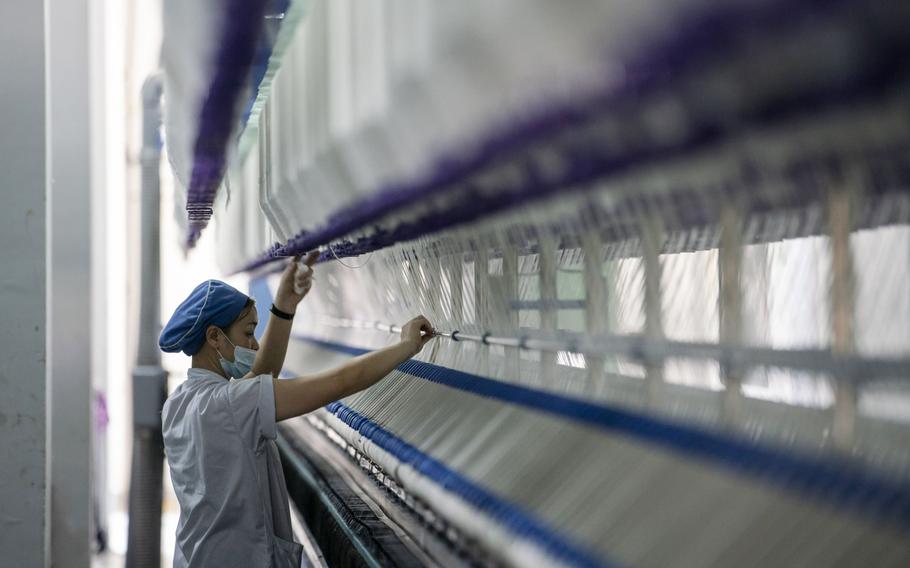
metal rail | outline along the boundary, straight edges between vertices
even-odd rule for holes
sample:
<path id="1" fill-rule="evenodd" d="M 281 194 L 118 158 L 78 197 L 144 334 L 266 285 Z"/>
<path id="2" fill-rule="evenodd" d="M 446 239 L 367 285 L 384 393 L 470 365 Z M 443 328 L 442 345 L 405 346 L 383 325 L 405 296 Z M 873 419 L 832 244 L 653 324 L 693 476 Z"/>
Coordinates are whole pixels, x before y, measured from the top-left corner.
<path id="1" fill-rule="evenodd" d="M 791 350 L 713 343 L 677 341 L 665 339 L 652 339 L 641 335 L 587 334 L 563 331 L 547 332 L 529 330 L 520 335 L 504 335 L 485 332 L 478 334 L 453 330 L 434 332 L 437 336 L 460 342 L 471 342 L 547 352 L 568 351 L 601 357 L 605 355 L 621 355 L 647 363 L 674 358 L 716 360 L 726 368 L 740 370 L 755 367 L 776 367 L 797 369 L 833 375 L 837 380 L 845 380 L 855 384 L 884 379 L 910 380 L 910 358 L 866 357 L 852 353 L 842 354 L 823 349 L 795 349 Z M 382 322 L 371 322 L 323 316 L 320 320 L 325 326 L 345 328 L 370 329 L 397 334 L 401 332 L 401 326 Z"/>

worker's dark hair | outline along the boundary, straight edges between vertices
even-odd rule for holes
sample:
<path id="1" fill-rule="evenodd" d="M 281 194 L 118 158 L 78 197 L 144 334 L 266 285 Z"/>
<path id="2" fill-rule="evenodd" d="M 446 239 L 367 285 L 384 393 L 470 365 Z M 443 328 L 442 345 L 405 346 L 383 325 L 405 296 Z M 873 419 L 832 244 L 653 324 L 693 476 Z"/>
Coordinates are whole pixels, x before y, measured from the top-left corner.
<path id="1" fill-rule="evenodd" d="M 227 335 L 227 331 L 229 327 L 244 317 L 249 314 L 250 310 L 255 306 L 255 302 L 252 298 L 248 298 L 245 303 L 242 309 L 231 323 L 226 326 L 221 327 L 217 326 L 220 329 Z M 202 342 L 196 350 L 196 352 L 190 355 L 194 355 L 200 351 L 206 342 Z"/>
<path id="2" fill-rule="evenodd" d="M 249 314 L 250 310 L 255 306 L 255 302 L 252 298 L 248 298 L 243 308 L 234 320 L 230 325 L 241 319 Z"/>

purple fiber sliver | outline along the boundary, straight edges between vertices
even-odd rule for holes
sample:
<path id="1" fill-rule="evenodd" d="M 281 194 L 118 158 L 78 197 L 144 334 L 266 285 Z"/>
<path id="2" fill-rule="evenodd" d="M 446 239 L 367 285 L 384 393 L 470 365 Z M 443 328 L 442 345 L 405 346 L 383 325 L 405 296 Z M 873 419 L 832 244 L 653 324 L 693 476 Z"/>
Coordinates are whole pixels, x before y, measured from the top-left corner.
<path id="1" fill-rule="evenodd" d="M 97 433 L 103 433 L 109 423 L 109 417 L 105 393 L 101 391 L 96 391 L 95 394 L 94 404 L 95 408 L 95 428 Z"/>
<path id="2" fill-rule="evenodd" d="M 189 246 L 193 246 L 211 215 L 215 194 L 222 181 L 226 165 L 227 147 L 234 129 L 241 99 L 254 59 L 257 43 L 263 28 L 267 2 L 239 0 L 226 0 L 223 9 L 225 21 L 215 62 L 215 70 L 200 112 L 198 132 L 193 155 L 193 166 L 187 194 L 187 209 L 190 220 L 203 222 L 191 227 L 187 240 Z"/>
<path id="3" fill-rule="evenodd" d="M 793 29 L 810 17 L 818 18 L 832 15 L 847 18 L 863 5 L 857 0 L 777 0 L 750 6 L 742 11 L 719 7 L 688 15 L 683 25 L 677 26 L 672 36 L 637 53 L 627 61 L 625 81 L 617 88 L 610 87 L 583 100 L 564 101 L 533 118 L 525 118 L 492 134 L 472 151 L 438 158 L 433 174 L 410 184 L 389 187 L 330 216 L 323 227 L 288 241 L 288 253 L 296 253 L 322 246 L 410 205 L 414 200 L 446 192 L 487 167 L 510 160 L 549 140 L 557 140 L 576 125 L 633 109 L 644 94 L 674 91 L 681 76 L 681 70 L 696 68 L 725 48 L 736 45 L 740 38 L 760 32 L 770 38 L 784 29 Z M 677 157 L 717 142 L 745 127 L 760 127 L 787 116 L 849 101 L 874 93 L 907 73 L 906 57 L 910 54 L 910 41 L 887 38 L 874 47 L 880 52 L 855 76 L 837 88 L 828 89 L 823 85 L 766 101 L 763 107 L 746 109 L 735 124 L 704 112 L 694 112 L 688 136 L 667 144 L 647 139 L 631 139 L 590 147 L 569 143 L 560 148 L 568 168 L 552 179 L 538 179 L 531 169 L 525 185 L 493 196 L 470 196 L 467 203 L 456 203 L 446 212 L 433 212 L 416 222 L 400 226 L 389 234 L 377 234 L 352 249 L 363 252 L 447 228 L 519 204 L 553 195 L 557 192 L 582 189 L 582 185 L 653 161 Z M 262 255 L 247 265 L 249 270 L 267 263 L 269 255 Z"/>

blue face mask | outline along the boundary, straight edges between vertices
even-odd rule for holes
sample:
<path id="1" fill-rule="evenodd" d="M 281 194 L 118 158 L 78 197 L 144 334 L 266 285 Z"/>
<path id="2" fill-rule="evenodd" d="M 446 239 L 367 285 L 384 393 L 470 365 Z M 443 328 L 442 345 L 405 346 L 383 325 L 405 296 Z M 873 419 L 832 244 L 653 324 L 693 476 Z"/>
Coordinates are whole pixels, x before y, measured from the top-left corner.
<path id="1" fill-rule="evenodd" d="M 230 361 L 225 358 L 219 353 L 219 361 L 222 368 L 228 376 L 238 379 L 242 378 L 248 374 L 251 370 L 256 356 L 256 351 L 251 349 L 234 345 L 226 335 L 224 336 L 234 348 L 234 361 Z"/>

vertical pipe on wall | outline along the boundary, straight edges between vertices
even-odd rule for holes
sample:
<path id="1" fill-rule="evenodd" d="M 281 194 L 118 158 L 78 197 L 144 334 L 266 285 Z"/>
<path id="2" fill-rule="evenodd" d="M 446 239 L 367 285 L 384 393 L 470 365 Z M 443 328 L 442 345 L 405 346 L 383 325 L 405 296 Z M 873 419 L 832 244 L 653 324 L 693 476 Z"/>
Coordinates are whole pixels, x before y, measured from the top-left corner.
<path id="1" fill-rule="evenodd" d="M 161 431 L 161 410 L 166 394 L 167 373 L 161 367 L 157 339 L 160 332 L 160 240 L 159 236 L 160 202 L 159 174 L 161 147 L 160 133 L 161 119 L 160 99 L 162 90 L 160 77 L 152 76 L 147 79 L 142 88 L 143 110 L 143 145 L 141 153 L 142 179 L 141 268 L 140 323 L 136 365 L 133 373 L 134 427 L 133 458 L 130 488 L 128 544 L 126 563 L 127 568 L 158 568 L 160 564 L 160 544 L 163 471 L 163 443 Z"/>

